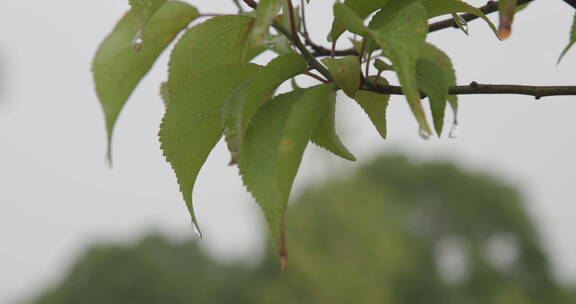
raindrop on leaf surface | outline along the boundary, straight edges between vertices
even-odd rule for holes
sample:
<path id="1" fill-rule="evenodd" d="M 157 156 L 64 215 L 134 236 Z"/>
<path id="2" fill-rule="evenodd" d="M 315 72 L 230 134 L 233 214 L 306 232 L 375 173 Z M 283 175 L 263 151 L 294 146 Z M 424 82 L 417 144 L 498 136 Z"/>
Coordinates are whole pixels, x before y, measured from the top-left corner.
<path id="1" fill-rule="evenodd" d="M 142 47 L 143 41 L 143 35 L 142 30 L 138 30 L 132 41 L 132 48 L 136 51 L 140 51 Z"/>
<path id="2" fill-rule="evenodd" d="M 427 140 L 428 138 L 429 140 L 432 135 L 430 132 L 422 128 L 420 128 L 419 133 L 419 134 L 421 138 Z"/>

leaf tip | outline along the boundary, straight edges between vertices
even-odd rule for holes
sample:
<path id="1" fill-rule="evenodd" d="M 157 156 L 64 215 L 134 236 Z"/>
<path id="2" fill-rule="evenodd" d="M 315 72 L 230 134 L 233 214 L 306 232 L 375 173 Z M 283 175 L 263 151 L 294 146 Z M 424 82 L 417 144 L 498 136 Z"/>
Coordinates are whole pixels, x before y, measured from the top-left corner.
<path id="1" fill-rule="evenodd" d="M 201 240 L 203 239 L 203 234 L 198 224 L 198 223 L 194 216 L 192 219 L 192 228 L 196 236 Z"/>
<path id="2" fill-rule="evenodd" d="M 131 42 L 131 45 L 133 50 L 138 52 L 142 49 L 143 39 L 143 33 L 142 29 L 138 29 L 138 30 L 133 38 Z"/>
<path id="3" fill-rule="evenodd" d="M 511 36 L 512 31 L 511 24 L 503 24 L 501 25 L 500 26 L 498 32 L 499 37 L 501 40 L 505 40 Z"/>
<path id="4" fill-rule="evenodd" d="M 280 268 L 282 272 L 284 271 L 287 265 L 288 259 L 286 243 L 285 234 L 285 219 L 283 216 L 280 225 L 280 240 L 279 249 L 278 253 L 280 258 Z"/>
<path id="5" fill-rule="evenodd" d="M 111 138 L 108 139 L 106 154 L 106 162 L 109 169 L 112 169 L 113 167 L 112 149 L 111 142 Z"/>
<path id="6" fill-rule="evenodd" d="M 287 265 L 288 260 L 287 257 L 288 256 L 280 256 L 280 270 L 283 272 L 285 269 Z"/>

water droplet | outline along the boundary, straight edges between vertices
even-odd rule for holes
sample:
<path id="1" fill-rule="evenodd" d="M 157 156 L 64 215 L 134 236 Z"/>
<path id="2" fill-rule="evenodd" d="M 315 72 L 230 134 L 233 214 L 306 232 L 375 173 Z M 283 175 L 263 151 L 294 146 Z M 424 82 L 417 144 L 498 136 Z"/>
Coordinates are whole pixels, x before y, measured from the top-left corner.
<path id="1" fill-rule="evenodd" d="M 419 133 L 419 134 L 421 138 L 427 140 L 428 138 L 429 140 L 432 135 L 431 133 L 423 128 L 420 128 Z"/>
<path id="2" fill-rule="evenodd" d="M 143 36 L 142 30 L 138 30 L 132 41 L 132 48 L 136 51 L 140 51 L 142 47 L 143 41 L 142 35 Z"/>
<path id="3" fill-rule="evenodd" d="M 458 26 L 464 33 L 469 34 L 469 26 L 467 21 L 462 16 L 458 15 L 457 16 L 457 22 Z"/>
<path id="4" fill-rule="evenodd" d="M 456 138 L 460 136 L 460 132 L 458 126 L 458 124 L 453 124 L 453 125 L 449 133 L 449 138 L 453 138 L 452 139 Z"/>
<path id="5" fill-rule="evenodd" d="M 196 225 L 192 222 L 192 228 L 194 236 L 199 239 L 202 239 L 202 235 L 198 229 L 197 229 Z"/>

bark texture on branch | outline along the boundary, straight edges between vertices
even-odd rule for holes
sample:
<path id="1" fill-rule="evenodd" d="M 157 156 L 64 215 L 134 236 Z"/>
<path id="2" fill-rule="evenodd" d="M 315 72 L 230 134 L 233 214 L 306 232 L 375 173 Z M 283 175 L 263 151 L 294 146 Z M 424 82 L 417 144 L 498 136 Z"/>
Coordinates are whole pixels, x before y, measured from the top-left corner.
<path id="1" fill-rule="evenodd" d="M 538 86 L 516 85 L 510 85 L 482 84 L 475 82 L 473 82 L 468 85 L 453 86 L 449 88 L 449 95 L 456 95 L 489 94 L 511 94 L 532 96 L 538 99 L 549 96 L 572 96 L 576 95 L 576 86 Z M 404 95 L 401 86 L 387 85 L 376 85 L 365 89 L 375 91 L 382 94 L 399 95 Z"/>

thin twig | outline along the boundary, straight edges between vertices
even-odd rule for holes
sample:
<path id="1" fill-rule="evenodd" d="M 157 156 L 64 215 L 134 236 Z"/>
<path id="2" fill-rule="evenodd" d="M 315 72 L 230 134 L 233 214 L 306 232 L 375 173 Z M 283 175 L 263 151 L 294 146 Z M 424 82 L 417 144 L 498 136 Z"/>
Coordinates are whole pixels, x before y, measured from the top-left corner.
<path id="1" fill-rule="evenodd" d="M 250 7 L 254 9 L 258 8 L 257 7 L 257 3 L 253 0 L 244 0 L 242 1 Z"/>
<path id="2" fill-rule="evenodd" d="M 329 81 L 315 74 L 308 71 L 306 72 L 304 72 L 304 74 L 313 78 L 319 81 L 324 83 L 328 83 Z"/>
<path id="3" fill-rule="evenodd" d="M 330 73 L 316 58 L 302 43 L 298 36 L 294 37 L 293 38 L 292 33 L 281 24 L 274 19 L 272 25 L 277 31 L 285 36 L 290 39 L 293 44 L 301 53 L 305 57 L 309 64 L 321 74 L 329 81 L 333 81 L 333 79 L 330 74 Z M 247 5 L 254 9 L 257 9 L 257 3 L 253 0 L 243 0 Z"/>
<path id="4" fill-rule="evenodd" d="M 365 74 L 367 78 L 369 76 L 370 66 L 370 62 L 372 58 L 372 53 L 369 53 L 366 61 L 365 70 Z"/>
<path id="5" fill-rule="evenodd" d="M 302 43 L 298 36 L 296 39 L 292 38 L 291 32 L 275 20 L 272 25 L 276 30 L 282 34 L 290 39 L 293 44 L 301 53 L 305 57 L 309 64 L 327 79 L 330 81 L 333 81 L 333 79 L 329 72 L 316 58 Z"/>
<path id="6" fill-rule="evenodd" d="M 473 82 L 468 85 L 453 86 L 449 88 L 449 95 L 456 95 L 489 94 L 511 94 L 532 96 L 538 99 L 549 96 L 572 96 L 576 95 L 576 86 L 538 86 L 516 85 L 505 85 L 483 84 Z M 401 86 L 387 85 L 368 85 L 362 89 L 374 91 L 382 94 L 399 95 L 404 95 Z"/>
<path id="7" fill-rule="evenodd" d="M 361 63 L 364 56 L 365 49 L 366 45 L 366 39 L 363 39 L 361 45 L 361 46 L 358 57 L 360 62 Z"/>
<path id="8" fill-rule="evenodd" d="M 291 0 L 287 0 L 287 3 L 289 12 L 290 22 L 290 26 L 292 37 L 292 39 L 299 39 L 298 34 L 296 29 L 296 25 L 294 13 L 294 9 Z"/>
<path id="9" fill-rule="evenodd" d="M 445 20 L 430 24 L 429 27 L 429 32 L 432 32 L 448 28 L 458 28 L 457 24 L 452 17 Z M 486 15 L 498 11 L 498 1 L 488 1 L 484 6 L 477 8 L 481 11 Z M 459 17 L 467 22 L 480 18 L 479 16 L 472 14 L 467 13 L 465 14 L 460 14 Z M 533 0 L 517 0 L 517 6 L 518 6 L 532 2 Z"/>
<path id="10" fill-rule="evenodd" d="M 305 0 L 301 0 L 301 16 L 302 24 L 303 34 L 305 41 L 305 42 L 307 45 L 310 41 L 309 33 L 307 28 L 306 15 L 305 4 Z"/>
<path id="11" fill-rule="evenodd" d="M 222 16 L 225 14 L 215 13 L 205 13 L 198 15 L 199 18 L 206 17 L 213 17 Z"/>
<path id="12" fill-rule="evenodd" d="M 333 41 L 331 46 L 330 55 L 333 59 L 336 55 L 336 41 Z"/>

